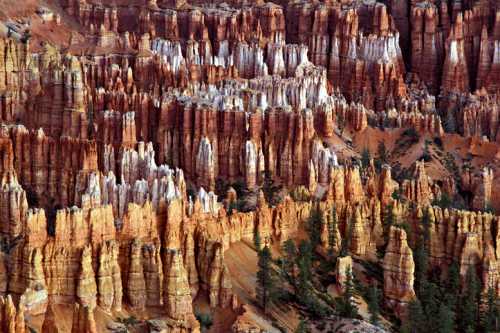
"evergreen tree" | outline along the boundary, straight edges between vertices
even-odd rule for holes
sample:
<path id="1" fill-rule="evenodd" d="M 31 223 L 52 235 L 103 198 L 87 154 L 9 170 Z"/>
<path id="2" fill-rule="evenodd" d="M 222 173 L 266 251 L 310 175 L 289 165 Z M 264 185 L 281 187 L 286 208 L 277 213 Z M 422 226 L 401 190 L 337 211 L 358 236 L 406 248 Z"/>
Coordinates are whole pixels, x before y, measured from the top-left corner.
<path id="1" fill-rule="evenodd" d="M 297 255 L 297 249 L 293 240 L 289 239 L 284 243 L 283 248 L 284 255 L 283 262 L 283 272 L 286 279 L 290 281 L 293 281 L 293 271 Z"/>
<path id="2" fill-rule="evenodd" d="M 454 291 L 454 292 L 458 294 L 459 293 L 460 285 L 460 278 L 459 265 L 457 261 L 453 259 L 453 261 L 449 267 L 447 281 L 447 288 Z"/>
<path id="3" fill-rule="evenodd" d="M 371 159 L 371 155 L 370 152 L 366 146 L 362 151 L 361 158 L 361 163 L 363 168 L 367 168 L 370 164 Z"/>
<path id="4" fill-rule="evenodd" d="M 490 287 L 489 286 L 484 307 L 484 313 L 482 313 L 482 324 L 484 333 L 489 333 L 498 332 L 499 327 L 500 315 L 500 309 L 499 309 L 497 297 L 496 297 L 494 288 Z"/>
<path id="5" fill-rule="evenodd" d="M 406 321 L 403 326 L 401 331 L 405 333 L 426 333 L 426 317 L 421 304 L 418 299 L 410 302 L 408 306 L 408 317 Z"/>
<path id="6" fill-rule="evenodd" d="M 378 158 L 382 167 L 383 164 L 387 164 L 389 160 L 389 156 L 388 151 L 385 145 L 385 142 L 380 140 L 377 148 L 377 152 Z"/>
<path id="7" fill-rule="evenodd" d="M 253 238 L 255 249 L 256 247 L 256 251 L 259 252 L 261 248 L 261 239 L 260 234 L 257 228 L 256 228 L 254 232 L 254 240 Z"/>
<path id="8" fill-rule="evenodd" d="M 454 313 L 444 303 L 441 303 L 439 307 L 439 311 L 436 318 L 437 325 L 437 329 L 436 332 L 443 333 L 453 333 L 454 331 Z"/>
<path id="9" fill-rule="evenodd" d="M 431 282 L 424 280 L 420 285 L 420 293 L 419 298 L 421 302 L 425 314 L 427 318 L 426 323 L 427 330 L 433 332 L 437 332 L 439 325 L 438 318 L 436 315 L 439 311 L 440 307 L 440 303 L 438 297 L 439 290 L 437 285 Z"/>
<path id="10" fill-rule="evenodd" d="M 435 284 L 426 280 L 425 279 L 421 285 L 419 299 L 421 302 L 424 309 L 427 314 L 432 313 L 437 313 L 439 307 L 438 292 L 438 286 Z"/>
<path id="11" fill-rule="evenodd" d="M 460 304 L 459 328 L 465 331 L 471 330 L 474 331 L 476 330 L 476 325 L 478 321 L 479 313 L 479 304 L 480 286 L 475 268 L 476 267 L 471 266 L 467 272 L 466 279 L 466 288 L 462 296 Z"/>
<path id="12" fill-rule="evenodd" d="M 459 293 L 460 289 L 460 279 L 459 266 L 456 260 L 454 260 L 449 267 L 447 279 L 445 284 L 446 290 L 445 301 L 449 309 L 455 310 L 458 304 Z"/>
<path id="13" fill-rule="evenodd" d="M 338 113 L 337 116 L 337 124 L 340 134 L 340 136 L 343 136 L 343 134 L 345 127 L 345 121 L 344 117 L 342 113 Z"/>
<path id="14" fill-rule="evenodd" d="M 324 216 L 324 213 L 317 208 L 313 209 L 312 208 L 311 214 L 308 221 L 308 233 L 312 248 L 315 249 L 318 244 L 319 244 L 321 240 L 320 238 L 321 230 L 323 223 L 326 223 Z"/>
<path id="15" fill-rule="evenodd" d="M 446 132 L 451 133 L 457 132 L 456 131 L 456 122 L 453 110 L 449 110 L 446 115 L 445 124 L 444 128 Z"/>
<path id="16" fill-rule="evenodd" d="M 390 204 L 386 206 L 386 209 L 383 220 L 383 227 L 384 239 L 388 240 L 389 233 L 390 227 L 396 224 L 396 219 L 394 215 L 393 208 L 393 206 L 394 205 Z"/>
<path id="17" fill-rule="evenodd" d="M 424 210 L 420 225 L 420 229 L 422 234 L 418 237 L 416 248 L 414 252 L 415 272 L 415 288 L 419 297 L 424 292 L 423 288 L 428 286 L 427 282 L 428 262 L 428 258 L 429 256 L 427 244 L 428 244 L 430 236 L 430 217 L 428 211 Z"/>
<path id="18" fill-rule="evenodd" d="M 336 213 L 336 209 L 337 208 L 333 207 L 330 216 L 329 214 L 328 225 L 328 230 L 329 250 L 328 248 L 330 258 L 334 257 L 333 256 L 334 248 L 336 247 L 338 240 L 336 237 L 336 231 L 338 228 L 337 218 Z"/>
<path id="19" fill-rule="evenodd" d="M 307 241 L 303 240 L 299 245 L 299 255 L 297 258 L 297 265 L 299 270 L 298 277 L 295 285 L 296 293 L 299 299 L 308 299 L 309 297 L 310 286 L 309 281 L 311 280 L 312 274 L 311 270 L 312 264 L 312 251 L 311 244 Z"/>
<path id="20" fill-rule="evenodd" d="M 415 271 L 414 273 L 415 277 L 415 289 L 419 298 L 424 293 L 424 289 L 427 284 L 428 255 L 427 251 L 421 239 L 418 243 L 413 255 L 414 255 Z"/>
<path id="21" fill-rule="evenodd" d="M 430 239 L 430 224 L 431 222 L 429 213 L 427 209 L 424 209 L 423 214 L 421 220 L 421 225 L 423 229 L 423 238 L 424 246 L 427 247 L 427 245 Z"/>
<path id="22" fill-rule="evenodd" d="M 352 222 L 349 220 L 348 220 L 346 228 L 346 234 L 344 238 L 342 239 L 341 244 L 340 256 L 342 257 L 347 256 L 349 251 L 351 242 L 352 234 Z"/>
<path id="23" fill-rule="evenodd" d="M 392 204 L 388 204 L 385 209 L 382 220 L 382 225 L 383 231 L 382 229 L 384 243 L 381 247 L 377 248 L 377 254 L 379 258 L 383 258 L 385 254 L 386 248 L 388 244 L 389 240 L 390 227 L 396 224 L 396 219 L 393 212 L 393 206 Z"/>
<path id="24" fill-rule="evenodd" d="M 312 247 L 311 243 L 305 240 L 303 240 L 299 245 L 299 252 L 298 263 L 299 269 L 303 269 L 305 273 L 307 280 L 310 280 L 312 275 L 311 271 L 312 263 Z"/>
<path id="25" fill-rule="evenodd" d="M 370 322 L 375 325 L 378 325 L 379 321 L 380 308 L 379 305 L 380 297 L 380 293 L 376 285 L 372 284 L 368 290 L 367 296 L 367 300 L 368 310 L 370 314 Z"/>
<path id="26" fill-rule="evenodd" d="M 432 158 L 431 153 L 430 155 L 429 144 L 427 140 L 426 140 L 424 144 L 424 147 L 423 152 L 421 158 L 422 159 L 426 162 L 429 162 Z"/>
<path id="27" fill-rule="evenodd" d="M 305 320 L 303 319 L 301 319 L 297 327 L 294 332 L 295 333 L 309 333 L 310 331 Z"/>
<path id="28" fill-rule="evenodd" d="M 355 293 L 355 289 L 351 267 L 347 267 L 345 272 L 346 278 L 344 292 L 341 299 L 340 315 L 343 317 L 352 318 L 356 318 L 359 316 L 358 311 L 357 304 L 354 298 Z"/>
<path id="29" fill-rule="evenodd" d="M 88 112 L 88 122 L 87 135 L 89 140 L 94 138 L 95 133 L 94 120 L 94 112 L 92 99 L 89 99 Z"/>
<path id="30" fill-rule="evenodd" d="M 267 245 L 259 252 L 258 265 L 259 269 L 257 273 L 257 297 L 265 313 L 267 309 L 270 302 L 272 302 L 275 292 L 274 294 L 275 283 L 271 265 L 272 261 L 271 253 L 269 248 Z"/>

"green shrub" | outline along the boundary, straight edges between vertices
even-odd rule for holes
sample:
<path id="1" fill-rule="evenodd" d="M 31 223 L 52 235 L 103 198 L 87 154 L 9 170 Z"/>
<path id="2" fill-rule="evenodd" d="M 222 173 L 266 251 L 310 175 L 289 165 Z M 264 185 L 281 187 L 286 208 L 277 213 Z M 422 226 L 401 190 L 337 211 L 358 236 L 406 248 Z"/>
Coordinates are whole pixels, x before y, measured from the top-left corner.
<path id="1" fill-rule="evenodd" d="M 435 137 L 433 140 L 434 144 L 440 148 L 442 149 L 443 147 L 443 143 L 441 138 L 439 137 Z"/>
<path id="2" fill-rule="evenodd" d="M 424 160 L 425 162 L 429 162 L 433 159 L 432 158 L 429 148 L 429 141 L 425 140 L 427 141 L 425 142 L 423 152 L 420 158 L 420 160 Z"/>
<path id="3" fill-rule="evenodd" d="M 485 208 L 484 211 L 484 212 L 494 214 L 496 214 L 496 212 L 494 208 L 491 203 L 487 203 Z"/>
<path id="4" fill-rule="evenodd" d="M 243 211 L 244 209 L 245 202 L 243 200 L 239 199 L 238 200 L 230 202 L 227 210 L 228 214 L 231 215 L 236 211 Z"/>
<path id="5" fill-rule="evenodd" d="M 420 141 L 420 136 L 416 130 L 412 127 L 405 130 L 402 134 L 403 137 L 407 139 L 409 144 L 411 145 L 415 144 Z"/>
<path id="6" fill-rule="evenodd" d="M 128 328 L 128 327 L 136 325 L 140 323 L 140 321 L 134 316 L 129 316 L 131 317 L 123 318 L 118 318 L 118 322 L 122 323 L 123 324 Z"/>
<path id="7" fill-rule="evenodd" d="M 297 186 L 299 187 L 295 187 L 290 193 L 290 195 L 294 201 L 301 202 L 306 202 L 310 200 L 311 199 L 311 195 L 308 189 L 303 186 Z"/>
<path id="8" fill-rule="evenodd" d="M 203 329 L 209 329 L 213 324 L 213 319 L 211 314 L 209 313 L 204 313 L 196 312 L 195 315 L 196 319 L 199 321 L 202 328 Z"/>

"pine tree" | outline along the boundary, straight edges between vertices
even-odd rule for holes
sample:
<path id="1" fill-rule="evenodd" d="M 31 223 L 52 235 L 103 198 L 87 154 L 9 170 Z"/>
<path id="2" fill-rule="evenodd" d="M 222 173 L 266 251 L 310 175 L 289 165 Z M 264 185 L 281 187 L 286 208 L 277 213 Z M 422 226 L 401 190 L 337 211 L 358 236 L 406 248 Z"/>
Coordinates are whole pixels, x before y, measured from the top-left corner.
<path id="1" fill-rule="evenodd" d="M 432 158 L 431 153 L 430 155 L 429 145 L 428 141 L 425 141 L 424 146 L 423 152 L 421 158 L 422 159 L 426 162 L 429 162 Z"/>
<path id="2" fill-rule="evenodd" d="M 459 329 L 460 328 L 465 331 L 470 330 L 475 331 L 477 322 L 479 318 L 479 303 L 480 287 L 475 267 L 471 266 L 467 272 L 466 279 L 466 288 L 462 296 L 460 304 Z"/>
<path id="3" fill-rule="evenodd" d="M 352 222 L 349 220 L 348 220 L 346 228 L 346 234 L 344 238 L 342 239 L 341 244 L 340 256 L 342 257 L 347 256 L 349 251 L 351 242 L 352 234 Z"/>
<path id="4" fill-rule="evenodd" d="M 377 152 L 378 158 L 380 161 L 381 165 L 386 164 L 387 164 L 389 159 L 388 156 L 388 152 L 384 141 L 379 141 L 378 147 L 377 148 Z"/>
<path id="5" fill-rule="evenodd" d="M 283 272 L 286 279 L 290 281 L 293 281 L 293 271 L 295 264 L 295 263 L 297 256 L 297 249 L 293 240 L 289 239 L 284 243 L 283 248 L 284 255 L 283 262 Z"/>
<path id="6" fill-rule="evenodd" d="M 437 331 L 435 332 L 444 333 L 453 333 L 454 331 L 454 313 L 445 304 L 441 303 L 440 305 L 438 314 L 436 319 L 437 325 Z"/>
<path id="7" fill-rule="evenodd" d="M 390 204 L 386 206 L 386 209 L 383 220 L 383 228 L 384 238 L 387 239 L 389 234 L 390 227 L 396 224 L 396 219 L 394 215 L 393 208 L 393 206 L 394 205 Z"/>
<path id="8" fill-rule="evenodd" d="M 499 309 L 497 297 L 496 297 L 494 288 L 490 287 L 489 286 L 487 294 L 484 309 L 484 313 L 482 313 L 482 321 L 483 331 L 486 333 L 490 333 L 497 332 L 499 328 L 500 314 L 500 309 Z"/>
<path id="9" fill-rule="evenodd" d="M 87 133 L 88 139 L 93 139 L 95 134 L 94 119 L 94 111 L 92 99 L 89 99 L 88 112 L 88 124 Z"/>
<path id="10" fill-rule="evenodd" d="M 439 325 L 436 314 L 439 312 L 438 287 L 437 285 L 431 282 L 424 280 L 420 285 L 420 292 L 419 299 L 421 303 L 427 318 L 427 327 L 429 331 L 436 331 Z"/>
<path id="11" fill-rule="evenodd" d="M 381 247 L 377 248 L 377 254 L 379 258 L 383 258 L 388 244 L 389 238 L 390 227 L 396 224 L 396 218 L 394 215 L 393 210 L 393 206 L 392 204 L 388 204 L 385 209 L 382 220 L 382 225 L 383 231 L 382 229 L 384 243 Z"/>
<path id="12" fill-rule="evenodd" d="M 328 248 L 330 258 L 334 257 L 333 256 L 334 250 L 336 248 L 338 240 L 336 236 L 337 236 L 338 223 L 337 222 L 336 209 L 337 208 L 333 207 L 328 219 L 328 234 L 329 250 Z"/>
<path id="13" fill-rule="evenodd" d="M 447 279 L 445 284 L 446 288 L 446 292 L 445 299 L 447 305 L 451 310 L 455 310 L 458 304 L 459 293 L 460 289 L 460 278 L 459 267 L 458 262 L 454 260 L 449 267 Z"/>
<path id="14" fill-rule="evenodd" d="M 428 262 L 428 257 L 429 257 L 427 245 L 430 237 L 430 217 L 428 211 L 424 210 L 420 225 L 421 227 L 422 235 L 419 236 L 414 254 L 415 270 L 415 288 L 419 297 L 420 297 L 423 292 L 422 288 L 428 286 L 427 282 Z"/>
<path id="15" fill-rule="evenodd" d="M 256 228 L 254 232 L 254 240 L 253 238 L 255 249 L 256 247 L 256 251 L 259 252 L 261 248 L 261 239 L 260 234 L 257 228 Z"/>
<path id="16" fill-rule="evenodd" d="M 271 265 L 272 259 L 270 250 L 267 245 L 259 252 L 258 265 L 259 269 L 257 273 L 257 297 L 265 313 L 270 302 L 272 302 L 275 292 L 274 294 L 275 283 Z"/>
<path id="17" fill-rule="evenodd" d="M 414 252 L 415 272 L 414 271 L 415 279 L 415 289 L 417 292 L 417 294 L 420 298 L 424 288 L 427 284 L 427 278 L 428 260 L 428 256 L 427 252 L 422 241 L 419 241 L 416 248 Z"/>
<path id="18" fill-rule="evenodd" d="M 423 214 L 421 220 L 421 225 L 423 229 L 423 238 L 424 246 L 427 247 L 427 245 L 430 239 L 430 222 L 431 224 L 429 212 L 426 208 L 423 212 Z"/>
<path id="19" fill-rule="evenodd" d="M 337 124 L 340 134 L 340 136 L 342 136 L 345 128 L 345 121 L 344 117 L 342 113 L 338 113 L 337 116 Z"/>
<path id="20" fill-rule="evenodd" d="M 368 310 L 370 314 L 370 322 L 375 325 L 378 325 L 379 321 L 380 308 L 379 305 L 380 297 L 380 293 L 376 285 L 372 284 L 368 290 L 367 296 L 367 300 Z"/>
<path id="21" fill-rule="evenodd" d="M 299 247 L 299 266 L 303 267 L 306 274 L 305 274 L 308 280 L 311 278 L 312 272 L 311 274 L 312 260 L 312 247 L 311 243 L 305 240 L 304 240 L 300 242 Z"/>
<path id="22" fill-rule="evenodd" d="M 410 302 L 408 306 L 408 317 L 402 328 L 401 332 L 408 333 L 427 333 L 425 328 L 426 326 L 426 317 L 421 304 L 418 299 Z"/>
<path id="23" fill-rule="evenodd" d="M 297 327 L 294 332 L 295 333 L 309 333 L 310 331 L 305 320 L 303 319 L 301 319 Z"/>
<path id="24" fill-rule="evenodd" d="M 371 159 L 371 155 L 370 152 L 366 146 L 362 151 L 361 158 L 361 163 L 363 168 L 367 168 L 370 164 Z"/>
<path id="25" fill-rule="evenodd" d="M 320 236 L 321 230 L 323 223 L 326 223 L 324 215 L 324 213 L 317 208 L 313 209 L 312 208 L 311 214 L 308 221 L 308 232 L 310 241 L 313 249 L 317 248 L 316 247 L 320 242 L 321 241 Z"/>
<path id="26" fill-rule="evenodd" d="M 446 115 L 445 124 L 444 128 L 446 132 L 451 133 L 457 132 L 456 131 L 456 122 L 453 110 L 449 110 Z"/>
<path id="27" fill-rule="evenodd" d="M 453 261 L 449 267 L 447 281 L 447 285 L 448 289 L 452 290 L 456 293 L 458 294 L 460 286 L 460 278 L 459 265 L 457 261 L 453 259 Z"/>
<path id="28" fill-rule="evenodd" d="M 309 292 L 310 286 L 309 281 L 311 280 L 312 274 L 311 270 L 312 264 L 312 250 L 310 242 L 303 240 L 299 245 L 299 249 L 298 251 L 299 255 L 297 258 L 297 264 L 299 271 L 297 280 L 295 285 L 296 293 L 299 298 L 306 299 L 309 297 Z"/>
<path id="29" fill-rule="evenodd" d="M 312 245 L 312 248 L 315 249 L 321 242 L 321 230 L 323 230 L 323 227 L 327 224 L 327 220 L 325 214 L 325 212 L 321 210 L 319 214 L 319 219 L 316 227 L 315 234 L 315 235 L 311 241 Z"/>
<path id="30" fill-rule="evenodd" d="M 349 266 L 345 270 L 346 278 L 344 292 L 342 296 L 340 313 L 342 317 L 355 318 L 359 316 L 358 311 L 357 304 L 354 298 L 355 293 L 355 289 L 351 267 Z"/>

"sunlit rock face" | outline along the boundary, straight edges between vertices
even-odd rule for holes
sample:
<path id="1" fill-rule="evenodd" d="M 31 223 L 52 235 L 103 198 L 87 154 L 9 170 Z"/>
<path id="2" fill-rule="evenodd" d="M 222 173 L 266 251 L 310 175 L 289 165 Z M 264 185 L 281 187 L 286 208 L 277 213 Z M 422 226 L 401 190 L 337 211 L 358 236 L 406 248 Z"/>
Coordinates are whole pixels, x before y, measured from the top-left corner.
<path id="1" fill-rule="evenodd" d="M 415 293 L 413 288 L 414 278 L 414 274 L 415 264 L 414 266 L 412 251 L 408 245 L 407 240 L 407 236 L 404 230 L 391 226 L 388 247 L 383 261 L 384 275 L 384 295 L 389 306 L 394 307 L 396 312 L 400 315 L 405 311 L 405 308 L 409 302 L 415 299 Z"/>

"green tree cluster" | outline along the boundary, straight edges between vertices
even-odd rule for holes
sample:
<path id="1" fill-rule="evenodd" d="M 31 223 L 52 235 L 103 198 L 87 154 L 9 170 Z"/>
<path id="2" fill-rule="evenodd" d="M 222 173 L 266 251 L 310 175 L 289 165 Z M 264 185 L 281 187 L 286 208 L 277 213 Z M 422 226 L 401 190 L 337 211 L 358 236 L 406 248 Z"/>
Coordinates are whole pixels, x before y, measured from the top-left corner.
<path id="1" fill-rule="evenodd" d="M 388 149 L 387 149 L 384 141 L 379 141 L 377 148 L 377 159 L 374 161 L 376 169 L 380 172 L 381 169 L 384 164 L 389 164 L 389 153 Z"/>
<path id="2" fill-rule="evenodd" d="M 461 332 L 459 333 L 474 332 L 492 333 L 499 331 L 499 317 L 498 300 L 495 294 L 491 289 L 486 295 L 481 293 L 482 287 L 476 271 L 476 267 L 471 266 L 466 274 L 464 284 L 461 289 L 460 267 L 456 261 L 451 263 L 445 278 L 441 279 L 440 272 L 434 272 L 429 266 L 429 252 L 428 245 L 430 237 L 430 219 L 425 210 L 421 222 L 421 231 L 414 254 L 415 268 L 415 287 L 417 299 L 410 303 L 408 310 L 408 319 L 402 327 L 402 332 L 417 333 L 439 332 L 446 333 Z"/>
<path id="3" fill-rule="evenodd" d="M 267 245 L 262 248 L 258 253 L 258 260 L 257 283 L 257 298 L 261 307 L 263 308 L 264 312 L 266 312 L 270 304 L 274 301 L 276 293 L 275 291 L 276 285 L 275 277 L 274 271 L 272 267 L 272 258 L 270 250 Z"/>
<path id="4" fill-rule="evenodd" d="M 345 272 L 346 278 L 344 285 L 344 291 L 342 295 L 338 300 L 338 311 L 340 316 L 350 318 L 358 318 L 359 316 L 358 308 L 358 304 L 355 299 L 356 291 L 351 266 L 347 267 Z"/>
<path id="5" fill-rule="evenodd" d="M 339 239 L 337 239 L 337 232 L 338 228 L 337 213 L 335 205 L 332 209 L 331 212 L 328 217 L 328 244 L 329 242 L 328 254 L 330 258 L 330 260 L 334 260 L 334 250 L 338 247 Z"/>
<path id="6" fill-rule="evenodd" d="M 362 150 L 361 157 L 361 164 L 364 169 L 366 169 L 370 164 L 371 158 L 371 154 L 368 148 L 366 147 Z"/>
<path id="7" fill-rule="evenodd" d="M 307 228 L 309 238 L 312 248 L 315 249 L 319 245 L 321 240 L 320 237 L 322 227 L 326 222 L 324 214 L 318 207 L 314 207 L 311 211 L 308 221 Z"/>
<path id="8" fill-rule="evenodd" d="M 378 325 L 380 320 L 380 308 L 379 303 L 381 298 L 381 294 L 379 290 L 375 284 L 372 284 L 368 289 L 366 297 L 367 304 L 368 306 L 368 310 L 370 314 L 370 322 L 375 325 Z"/>
<path id="9" fill-rule="evenodd" d="M 322 318 L 329 314 L 330 310 L 318 298 L 313 282 L 313 273 L 312 269 L 314 261 L 312 244 L 307 240 L 302 240 L 297 248 L 293 240 L 287 240 L 284 244 L 282 249 L 284 254 L 281 263 L 282 272 L 281 277 L 285 279 L 294 289 L 294 299 L 300 304 L 305 307 L 310 314 L 316 318 Z"/>

